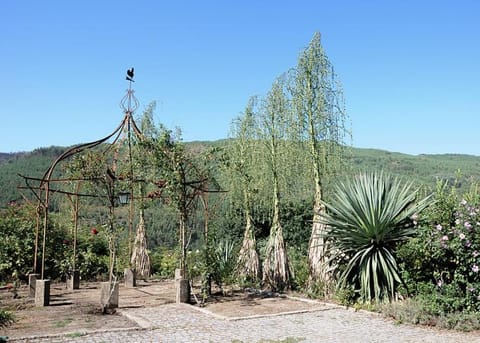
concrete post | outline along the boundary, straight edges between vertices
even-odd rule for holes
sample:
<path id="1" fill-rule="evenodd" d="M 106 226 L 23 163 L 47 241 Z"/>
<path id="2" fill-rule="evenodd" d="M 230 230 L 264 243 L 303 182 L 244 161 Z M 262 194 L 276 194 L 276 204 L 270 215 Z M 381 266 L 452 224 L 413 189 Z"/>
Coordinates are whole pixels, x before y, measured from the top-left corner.
<path id="1" fill-rule="evenodd" d="M 181 269 L 176 269 L 175 272 L 175 279 L 176 299 L 176 303 L 188 303 L 190 300 L 190 289 L 189 280 L 185 279 Z"/>
<path id="2" fill-rule="evenodd" d="M 50 280 L 36 280 L 35 293 L 35 305 L 38 307 L 49 306 L 50 294 Z"/>
<path id="3" fill-rule="evenodd" d="M 128 268 L 124 270 L 125 287 L 132 288 L 132 287 L 136 287 L 136 273 L 135 269 Z"/>
<path id="4" fill-rule="evenodd" d="M 80 277 L 79 270 L 75 269 L 75 270 L 70 271 L 68 275 L 67 276 L 67 288 L 72 290 L 79 289 L 80 281 Z"/>
<path id="5" fill-rule="evenodd" d="M 119 300 L 119 283 L 117 282 L 112 283 L 108 282 L 101 282 L 101 297 L 100 301 L 102 306 L 102 308 L 104 311 L 108 309 L 117 308 L 118 308 Z"/>
<path id="6" fill-rule="evenodd" d="M 36 273 L 30 273 L 32 274 L 28 274 L 29 293 L 29 297 L 35 298 L 36 281 L 41 277 L 41 275 Z"/>

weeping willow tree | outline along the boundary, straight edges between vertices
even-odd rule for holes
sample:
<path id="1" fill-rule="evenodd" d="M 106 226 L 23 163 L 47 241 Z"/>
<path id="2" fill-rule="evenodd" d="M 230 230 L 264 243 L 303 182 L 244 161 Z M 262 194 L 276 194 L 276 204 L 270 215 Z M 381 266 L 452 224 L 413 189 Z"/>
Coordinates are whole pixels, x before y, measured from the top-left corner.
<path id="1" fill-rule="evenodd" d="M 228 159 L 229 171 L 231 183 L 228 187 L 231 193 L 240 197 L 245 219 L 245 226 L 242 244 L 239 254 L 236 269 L 236 274 L 242 279 L 255 282 L 260 278 L 260 264 L 256 244 L 252 215 L 252 209 L 255 190 L 255 142 L 256 120 L 254 110 L 256 100 L 253 96 L 249 101 L 243 115 L 235 120 L 232 125 L 232 140 L 228 150 Z"/>
<path id="2" fill-rule="evenodd" d="M 322 219 L 325 214 L 325 207 L 322 202 L 324 195 L 325 182 L 339 169 L 345 149 L 345 139 L 349 135 L 345 125 L 346 117 L 344 106 L 343 93 L 333 68 L 321 44 L 320 34 L 316 33 L 307 48 L 300 54 L 297 66 L 293 71 L 294 84 L 292 88 L 292 99 L 297 117 L 295 126 L 297 130 L 296 139 L 306 147 L 308 168 L 314 189 L 313 214 L 313 221 L 308 256 L 311 285 L 319 283 L 328 288 L 332 280 L 329 253 L 325 240 L 326 227 Z"/>
<path id="3" fill-rule="evenodd" d="M 275 290 L 283 290 L 289 287 L 290 279 L 290 273 L 286 246 L 283 235 L 283 229 L 280 220 L 280 199 L 282 179 L 285 168 L 284 162 L 289 146 L 287 131 L 291 122 L 290 117 L 289 102 L 285 93 L 284 86 L 284 79 L 280 78 L 275 81 L 266 97 L 259 116 L 260 124 L 259 122 L 260 138 L 265 144 L 265 158 L 266 174 L 271 178 L 265 185 L 270 189 L 273 209 L 273 216 L 266 248 L 265 259 L 263 263 L 263 282 Z M 286 191 L 285 187 L 281 190 Z"/>

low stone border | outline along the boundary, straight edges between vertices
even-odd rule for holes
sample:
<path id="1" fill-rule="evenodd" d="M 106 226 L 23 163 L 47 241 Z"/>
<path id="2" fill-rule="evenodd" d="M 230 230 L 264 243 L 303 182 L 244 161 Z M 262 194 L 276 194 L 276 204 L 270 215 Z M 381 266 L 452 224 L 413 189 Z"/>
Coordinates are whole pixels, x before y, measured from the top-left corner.
<path id="1" fill-rule="evenodd" d="M 319 308 L 302 310 L 290 311 L 266 314 L 262 314 L 246 316 L 238 317 L 230 317 L 218 314 L 210 311 L 204 308 L 196 307 L 197 306 L 186 305 L 196 310 L 203 313 L 214 317 L 221 320 L 231 321 L 250 320 L 248 319 L 266 318 L 280 316 L 290 315 L 297 314 L 315 312 L 322 311 L 326 311 L 331 310 L 328 308 L 323 309 Z"/>
<path id="2" fill-rule="evenodd" d="M 105 329 L 101 329 L 85 331 L 86 330 L 80 331 L 76 331 L 53 334 L 37 335 L 23 337 L 13 338 L 9 338 L 7 342 L 21 342 L 23 341 L 28 342 L 31 340 L 43 339 L 48 338 L 64 337 L 71 336 L 83 336 L 93 334 L 113 332 L 134 331 L 143 331 L 147 329 L 140 327 L 136 327 L 118 328 Z"/>

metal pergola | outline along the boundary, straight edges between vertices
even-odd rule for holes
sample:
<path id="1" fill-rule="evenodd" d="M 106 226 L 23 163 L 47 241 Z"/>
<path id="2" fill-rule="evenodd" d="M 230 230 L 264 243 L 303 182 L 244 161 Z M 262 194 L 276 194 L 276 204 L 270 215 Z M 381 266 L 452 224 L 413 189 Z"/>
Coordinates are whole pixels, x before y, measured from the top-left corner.
<path id="1" fill-rule="evenodd" d="M 73 231 L 74 235 L 73 248 L 73 269 L 76 269 L 76 254 L 78 215 L 78 197 L 102 197 L 98 194 L 87 192 L 80 192 L 80 185 L 85 182 L 94 183 L 101 179 L 111 183 L 112 188 L 109 194 L 111 207 L 110 211 L 113 217 L 113 197 L 120 197 L 121 202 L 129 202 L 129 254 L 131 254 L 131 237 L 133 229 L 134 201 L 133 190 L 135 180 L 132 159 L 132 147 L 133 139 L 141 140 L 145 138 L 134 120 L 133 115 L 139 106 L 139 101 L 135 96 L 132 88 L 133 78 L 133 67 L 127 71 L 127 79 L 129 86 L 120 103 L 124 115 L 119 125 L 108 135 L 95 141 L 78 145 L 68 149 L 54 160 L 41 179 L 22 175 L 26 185 L 20 188 L 31 190 L 38 202 L 37 209 L 37 225 L 36 230 L 33 269 L 34 273 L 39 273 L 44 280 L 45 266 L 46 243 L 50 203 L 52 194 L 64 194 L 72 201 L 75 215 Z M 81 154 L 95 148 L 100 149 L 101 154 L 111 156 L 108 166 L 102 175 L 94 177 L 54 177 L 55 173 L 62 164 Z M 121 175 L 117 175 L 118 160 L 121 147 L 126 145 L 127 159 L 127 172 Z M 119 192 L 114 188 L 117 178 L 128 185 L 128 189 Z M 63 190 L 61 186 L 67 183 L 75 183 L 74 191 Z M 38 263 L 38 257 L 40 246 L 42 250 L 40 269 Z"/>

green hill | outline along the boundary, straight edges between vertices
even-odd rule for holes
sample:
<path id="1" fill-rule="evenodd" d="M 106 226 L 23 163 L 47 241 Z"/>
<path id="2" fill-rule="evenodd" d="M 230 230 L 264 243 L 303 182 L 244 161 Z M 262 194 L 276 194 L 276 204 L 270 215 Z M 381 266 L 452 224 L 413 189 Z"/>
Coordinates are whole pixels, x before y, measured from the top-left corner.
<path id="1" fill-rule="evenodd" d="M 41 178 L 54 160 L 57 157 L 67 149 L 63 147 L 55 147 L 51 147 L 35 149 L 33 152 L 11 153 L 0 153 L 0 207 L 5 207 L 9 201 L 22 199 L 22 193 L 17 187 L 21 185 L 24 186 L 23 180 L 19 174 L 37 178 Z M 28 191 L 23 191 L 23 193 L 28 194 Z"/>
<path id="2" fill-rule="evenodd" d="M 351 155 L 351 164 L 354 172 L 372 170 L 381 170 L 411 180 L 420 186 L 434 187 L 437 180 L 446 180 L 453 182 L 461 172 L 457 186 L 462 191 L 468 189 L 471 184 L 480 182 L 480 156 L 453 154 L 425 155 L 411 155 L 374 149 L 365 149 L 353 148 Z M 64 152 L 66 147 L 54 147 L 40 148 L 31 152 L 17 153 L 0 153 L 0 207 L 5 207 L 9 201 L 22 199 L 21 191 L 17 188 L 23 181 L 19 174 L 41 178 L 54 159 Z M 186 145 L 193 149 L 197 149 L 208 146 L 223 146 L 227 140 L 220 140 L 211 142 L 190 142 Z M 29 193 L 23 190 L 24 195 Z"/>
<path id="3" fill-rule="evenodd" d="M 358 149 L 354 148 L 352 152 L 352 163 L 354 170 L 382 170 L 410 179 L 419 184 L 433 187 L 438 180 L 445 180 L 453 183 L 458 176 L 458 182 L 457 186 L 463 190 L 467 190 L 472 183 L 478 183 L 480 180 L 480 156 L 476 156 L 459 154 L 442 154 L 430 155 L 422 154 L 417 156 L 372 149 Z"/>

